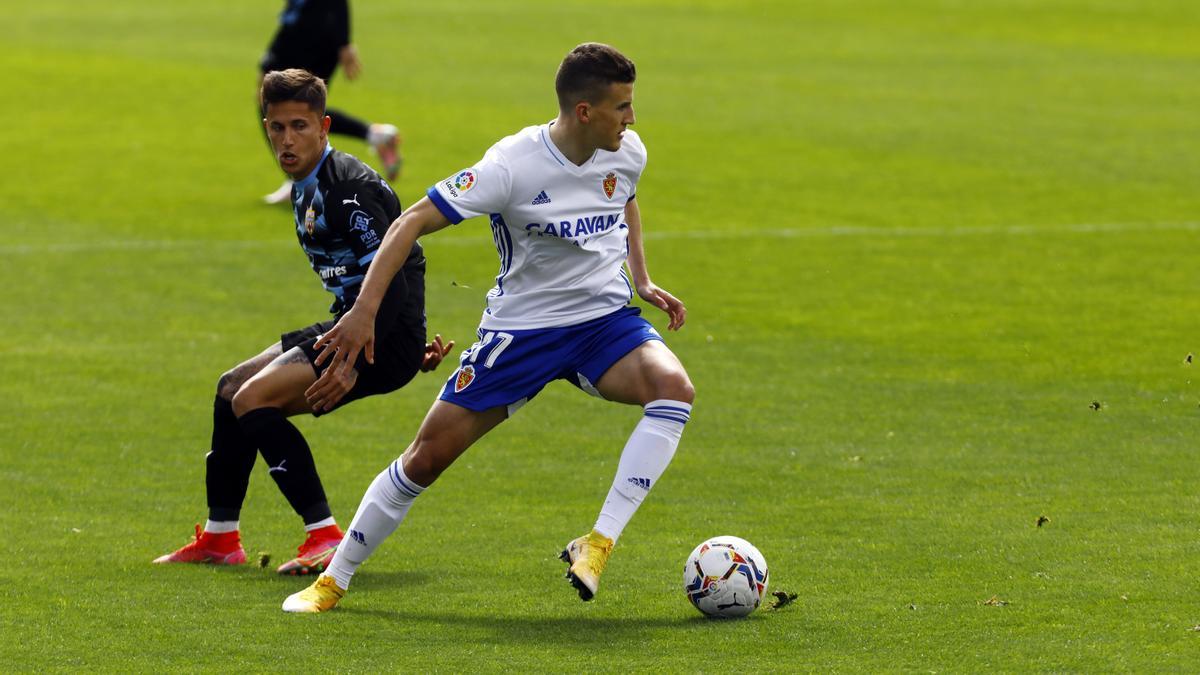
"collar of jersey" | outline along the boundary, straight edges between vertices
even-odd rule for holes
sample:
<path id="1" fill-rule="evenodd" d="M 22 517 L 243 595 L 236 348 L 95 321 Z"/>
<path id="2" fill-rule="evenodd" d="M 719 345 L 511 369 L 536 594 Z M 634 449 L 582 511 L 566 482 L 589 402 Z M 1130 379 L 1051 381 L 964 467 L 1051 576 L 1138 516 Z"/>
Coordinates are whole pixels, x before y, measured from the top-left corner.
<path id="1" fill-rule="evenodd" d="M 554 122 L 552 121 L 541 127 L 540 132 L 543 144 L 552 157 L 561 165 L 574 173 L 580 173 L 591 167 L 599 151 L 594 151 L 592 156 L 581 165 L 576 165 L 565 157 L 554 144 L 549 135 L 549 130 Z"/>
<path id="2" fill-rule="evenodd" d="M 320 159 L 312 171 L 303 179 L 296 182 L 296 185 L 302 188 L 306 187 L 316 180 L 316 174 L 332 150 L 331 144 L 327 142 L 326 146 Z"/>

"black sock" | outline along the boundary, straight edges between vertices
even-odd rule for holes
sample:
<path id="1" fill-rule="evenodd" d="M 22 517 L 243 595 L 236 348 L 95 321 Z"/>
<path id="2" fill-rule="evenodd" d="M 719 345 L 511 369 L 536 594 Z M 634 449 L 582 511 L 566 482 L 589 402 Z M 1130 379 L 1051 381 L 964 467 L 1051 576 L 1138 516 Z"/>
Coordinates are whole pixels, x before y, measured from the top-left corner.
<path id="1" fill-rule="evenodd" d="M 231 402 L 219 396 L 215 397 L 211 449 L 206 459 L 206 489 L 209 512 L 208 519 L 215 521 L 239 520 L 240 509 L 246 495 L 248 483 L 257 455 L 257 447 L 245 434 L 233 412 Z"/>
<path id="2" fill-rule="evenodd" d="M 293 508 L 307 525 L 331 517 L 331 512 L 309 447 L 302 434 L 282 413 L 279 408 L 259 408 L 248 412 L 238 418 L 238 422 L 248 438 L 258 447 L 269 467 L 269 473 Z"/>
<path id="3" fill-rule="evenodd" d="M 366 140 L 369 133 L 369 124 L 357 118 L 347 114 L 337 109 L 327 108 L 326 113 L 331 119 L 331 124 L 329 133 L 334 134 L 351 136 Z"/>

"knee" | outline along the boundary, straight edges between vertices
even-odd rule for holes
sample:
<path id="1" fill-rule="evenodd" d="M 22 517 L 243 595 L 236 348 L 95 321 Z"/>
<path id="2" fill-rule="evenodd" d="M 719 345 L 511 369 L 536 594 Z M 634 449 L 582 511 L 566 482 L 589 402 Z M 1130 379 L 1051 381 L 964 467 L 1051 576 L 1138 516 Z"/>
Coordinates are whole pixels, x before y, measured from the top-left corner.
<path id="1" fill-rule="evenodd" d="M 404 459 L 405 474 L 420 485 L 426 487 L 433 483 L 449 466 L 458 453 L 455 451 L 453 434 L 445 431 L 430 431 L 422 429 L 406 453 Z"/>
<path id="2" fill-rule="evenodd" d="M 246 413 L 266 405 L 263 401 L 256 388 L 249 383 L 237 388 L 231 398 L 232 406 L 235 416 L 240 417 Z"/>
<path id="3" fill-rule="evenodd" d="M 691 404 L 695 401 L 695 389 L 686 372 L 680 369 L 669 372 L 656 380 L 654 398 L 673 400 Z"/>
<path id="4" fill-rule="evenodd" d="M 240 384 L 236 379 L 235 371 L 231 370 L 222 374 L 218 380 L 216 393 L 219 397 L 228 401 L 232 401 L 238 390 Z"/>
<path id="5" fill-rule="evenodd" d="M 404 455 L 403 464 L 405 475 L 411 480 L 423 487 L 427 487 L 437 480 L 446 467 L 436 460 L 436 456 L 429 445 L 423 445 L 417 440 Z"/>

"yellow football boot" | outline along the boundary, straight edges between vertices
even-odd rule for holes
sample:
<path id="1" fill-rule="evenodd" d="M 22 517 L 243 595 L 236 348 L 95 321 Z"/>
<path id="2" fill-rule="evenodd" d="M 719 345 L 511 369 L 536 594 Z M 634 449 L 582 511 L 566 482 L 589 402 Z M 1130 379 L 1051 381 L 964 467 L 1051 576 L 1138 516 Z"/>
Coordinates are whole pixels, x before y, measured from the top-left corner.
<path id="1" fill-rule="evenodd" d="M 560 559 L 570 565 L 566 577 L 577 590 L 581 599 L 587 602 L 593 598 L 598 588 L 599 578 L 605 567 L 614 545 L 614 541 L 593 530 L 586 535 L 571 541 L 560 554 Z"/>
<path id="2" fill-rule="evenodd" d="M 305 589 L 288 597 L 283 603 L 282 608 L 284 612 L 299 613 L 319 613 L 333 609 L 344 596 L 346 591 L 338 586 L 332 577 L 322 574 L 318 579 Z"/>

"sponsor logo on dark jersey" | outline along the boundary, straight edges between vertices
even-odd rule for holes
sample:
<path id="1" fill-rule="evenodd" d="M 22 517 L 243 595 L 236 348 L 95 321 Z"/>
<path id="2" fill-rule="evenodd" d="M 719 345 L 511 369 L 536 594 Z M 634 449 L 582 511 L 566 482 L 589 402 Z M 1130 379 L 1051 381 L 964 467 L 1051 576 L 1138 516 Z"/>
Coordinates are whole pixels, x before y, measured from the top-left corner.
<path id="1" fill-rule="evenodd" d="M 322 280 L 327 280 L 334 277 L 347 274 L 347 266 L 336 266 L 332 267 L 320 267 L 319 274 Z"/>

